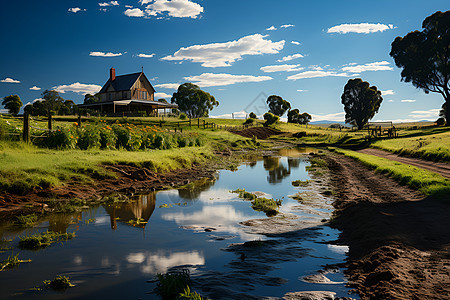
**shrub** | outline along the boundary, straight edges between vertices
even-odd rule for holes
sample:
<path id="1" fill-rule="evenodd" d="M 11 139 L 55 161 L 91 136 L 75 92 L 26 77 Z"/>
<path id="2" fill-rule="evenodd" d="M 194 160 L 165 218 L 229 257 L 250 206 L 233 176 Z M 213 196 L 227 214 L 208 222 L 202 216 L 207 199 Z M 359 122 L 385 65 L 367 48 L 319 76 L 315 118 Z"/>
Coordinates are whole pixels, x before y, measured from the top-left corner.
<path id="1" fill-rule="evenodd" d="M 180 119 L 182 120 L 186 120 L 187 119 L 187 115 L 185 113 L 181 113 L 179 116 Z"/>
<path id="2" fill-rule="evenodd" d="M 442 126 L 445 125 L 445 118 L 442 117 L 437 119 L 436 123 L 438 126 Z"/>
<path id="3" fill-rule="evenodd" d="M 125 128 L 120 124 L 116 124 L 112 126 L 112 129 L 115 134 L 117 138 L 116 143 L 116 147 L 117 149 L 122 148 L 127 148 L 128 140 L 129 142 L 130 136 L 128 130 Z"/>
<path id="4" fill-rule="evenodd" d="M 71 287 L 75 286 L 70 282 L 70 278 L 61 275 L 57 275 L 53 280 L 46 280 L 42 283 L 45 283 L 43 284 L 55 290 L 64 290 L 70 287 Z"/>
<path id="5" fill-rule="evenodd" d="M 269 112 L 268 112 L 264 114 L 264 119 L 267 121 L 264 124 L 264 126 L 269 126 L 275 123 L 279 120 L 279 116 L 277 116 Z"/>
<path id="6" fill-rule="evenodd" d="M 249 118 L 248 120 L 247 118 L 243 124 L 244 125 L 253 124 L 254 123 L 254 119 L 253 118 Z"/>
<path id="7" fill-rule="evenodd" d="M 175 273 L 157 274 L 158 281 L 156 289 L 157 294 L 158 294 L 164 299 L 178 299 L 178 296 L 185 291 L 187 287 L 191 286 L 191 281 L 189 271 L 188 269 L 184 269 L 180 272 Z"/>
<path id="8" fill-rule="evenodd" d="M 65 128 L 58 128 L 54 131 L 49 132 L 48 137 L 46 140 L 48 148 L 69 149 L 74 149 L 77 143 L 77 133 L 72 130 Z"/>
<path id="9" fill-rule="evenodd" d="M 100 134 L 100 147 L 103 149 L 115 149 L 115 148 L 117 141 L 117 137 L 113 130 L 108 125 L 105 129 L 101 129 Z"/>
<path id="10" fill-rule="evenodd" d="M 249 114 L 249 118 L 256 119 L 257 119 L 257 117 L 255 113 L 253 112 L 252 112 Z"/>
<path id="11" fill-rule="evenodd" d="M 101 139 L 98 127 L 94 126 L 87 126 L 80 129 L 79 128 L 78 135 L 79 133 L 77 145 L 80 149 L 85 150 L 92 148 L 99 148 L 101 145 Z"/>

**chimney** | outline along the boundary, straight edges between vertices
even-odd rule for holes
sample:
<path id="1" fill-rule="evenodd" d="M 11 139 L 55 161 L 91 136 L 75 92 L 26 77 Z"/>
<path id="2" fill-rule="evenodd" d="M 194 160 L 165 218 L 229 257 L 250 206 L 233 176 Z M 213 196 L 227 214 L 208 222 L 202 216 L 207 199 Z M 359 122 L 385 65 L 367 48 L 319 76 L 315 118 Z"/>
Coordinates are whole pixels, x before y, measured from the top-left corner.
<path id="1" fill-rule="evenodd" d="M 110 80 L 113 81 L 114 81 L 116 77 L 115 74 L 115 70 L 116 69 L 112 68 L 110 70 Z"/>

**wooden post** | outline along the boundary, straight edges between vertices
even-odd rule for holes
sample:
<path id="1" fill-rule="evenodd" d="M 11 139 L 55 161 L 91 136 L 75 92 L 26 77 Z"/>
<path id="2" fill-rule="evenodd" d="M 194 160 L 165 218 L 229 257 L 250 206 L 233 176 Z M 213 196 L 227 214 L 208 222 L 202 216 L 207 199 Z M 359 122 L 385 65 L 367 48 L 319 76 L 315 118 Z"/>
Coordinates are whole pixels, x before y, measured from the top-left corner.
<path id="1" fill-rule="evenodd" d="M 198 118 L 198 128 L 200 128 L 200 118 Z"/>
<path id="2" fill-rule="evenodd" d="M 23 119 L 24 123 L 23 124 L 23 141 L 27 143 L 31 142 L 30 141 L 30 117 L 28 113 L 25 113 Z"/>
<path id="3" fill-rule="evenodd" d="M 191 118 L 189 118 L 189 126 L 191 129 Z"/>
<path id="4" fill-rule="evenodd" d="M 78 126 L 81 127 L 81 116 L 79 113 L 78 118 Z"/>
<path id="5" fill-rule="evenodd" d="M 51 131 L 52 131 L 52 116 L 53 115 L 49 114 L 48 119 L 48 130 Z"/>
<path id="6" fill-rule="evenodd" d="M 162 121 L 160 121 L 160 126 L 162 129 Z"/>
<path id="7" fill-rule="evenodd" d="M 203 122 L 203 128 L 206 129 L 206 123 L 204 119 Z"/>
<path id="8" fill-rule="evenodd" d="M 177 123 L 178 129 L 180 126 L 180 121 L 178 121 L 178 125 Z"/>

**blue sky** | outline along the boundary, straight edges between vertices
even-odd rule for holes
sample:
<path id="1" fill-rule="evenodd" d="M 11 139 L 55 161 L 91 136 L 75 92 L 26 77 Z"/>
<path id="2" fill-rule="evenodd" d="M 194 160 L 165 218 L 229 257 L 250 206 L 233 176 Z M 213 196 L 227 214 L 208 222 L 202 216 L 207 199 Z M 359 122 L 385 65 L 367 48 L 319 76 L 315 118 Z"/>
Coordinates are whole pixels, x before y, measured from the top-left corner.
<path id="1" fill-rule="evenodd" d="M 0 3 L 1 46 L 0 51 L 0 97 L 18 93 L 24 104 L 39 99 L 44 89 L 57 89 L 63 98 L 82 103 L 85 92 L 95 93 L 109 78 L 109 68 L 114 67 L 117 75 L 140 72 L 141 66 L 157 91 L 156 97 L 169 99 L 177 86 L 185 82 L 194 82 L 214 96 L 221 104 L 210 113 L 214 116 L 238 115 L 252 111 L 261 114 L 265 112 L 263 101 L 266 96 L 276 94 L 289 101 L 292 107 L 311 114 L 314 121 L 325 120 L 343 121 L 344 117 L 343 108 L 339 98 L 348 79 L 360 77 L 383 92 L 383 103 L 374 120 L 410 121 L 428 119 L 434 121 L 444 100 L 439 94 L 427 94 L 400 80 L 400 72 L 389 55 L 391 42 L 398 36 L 403 36 L 414 30 L 421 30 L 422 20 L 438 10 L 445 11 L 449 9 L 449 1 L 311 1 L 289 0 L 272 1 L 260 0 L 183 0 L 69 1 L 11 1 L 5 0 Z"/>

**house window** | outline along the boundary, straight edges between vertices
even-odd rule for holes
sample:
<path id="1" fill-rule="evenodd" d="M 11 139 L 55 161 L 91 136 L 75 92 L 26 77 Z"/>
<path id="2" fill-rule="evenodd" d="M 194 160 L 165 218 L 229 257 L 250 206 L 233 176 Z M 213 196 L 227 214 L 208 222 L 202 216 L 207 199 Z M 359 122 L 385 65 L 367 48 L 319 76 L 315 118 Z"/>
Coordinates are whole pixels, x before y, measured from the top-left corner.
<path id="1" fill-rule="evenodd" d="M 112 93 L 108 93 L 108 100 L 111 101 L 112 99 Z"/>
<path id="2" fill-rule="evenodd" d="M 127 99 L 127 91 L 123 91 L 122 94 L 122 99 Z"/>

